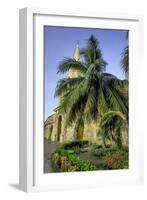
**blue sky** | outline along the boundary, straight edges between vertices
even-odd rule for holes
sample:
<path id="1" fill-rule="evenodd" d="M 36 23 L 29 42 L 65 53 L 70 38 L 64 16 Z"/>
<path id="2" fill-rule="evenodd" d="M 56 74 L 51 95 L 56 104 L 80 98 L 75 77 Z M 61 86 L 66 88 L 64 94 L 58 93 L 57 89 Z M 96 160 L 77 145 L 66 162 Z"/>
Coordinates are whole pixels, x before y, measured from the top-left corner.
<path id="1" fill-rule="evenodd" d="M 124 75 L 121 69 L 120 64 L 122 50 L 128 45 L 128 41 L 126 39 L 126 30 L 121 30 L 99 29 L 83 28 L 61 27 L 57 27 L 45 26 L 44 29 L 44 73 L 45 101 L 45 119 L 52 114 L 54 109 L 58 104 L 58 99 L 55 99 L 54 96 L 55 88 L 58 80 L 66 76 L 67 75 L 63 75 L 57 74 L 57 68 L 59 63 L 63 58 L 68 57 L 73 57 L 74 49 L 75 49 L 77 40 L 79 41 L 79 48 L 82 48 L 86 46 L 86 42 L 92 33 L 99 41 L 103 56 L 104 60 L 108 63 L 106 71 L 115 75 L 120 79 L 124 79 Z"/>

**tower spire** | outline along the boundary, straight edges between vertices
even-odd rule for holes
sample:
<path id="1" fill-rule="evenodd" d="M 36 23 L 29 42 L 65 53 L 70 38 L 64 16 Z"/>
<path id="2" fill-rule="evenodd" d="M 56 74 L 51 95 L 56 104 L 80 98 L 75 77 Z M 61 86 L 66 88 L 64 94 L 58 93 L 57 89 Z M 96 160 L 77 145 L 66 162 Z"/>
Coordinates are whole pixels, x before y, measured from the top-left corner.
<path id="1" fill-rule="evenodd" d="M 77 39 L 76 43 L 76 47 L 74 51 L 73 58 L 74 59 L 77 61 L 81 60 L 80 59 L 80 51 L 79 46 L 79 42 Z M 71 68 L 68 72 L 68 77 L 71 78 L 78 77 L 79 73 L 78 70 L 75 70 Z"/>
<path id="2" fill-rule="evenodd" d="M 79 41 L 77 39 L 76 44 L 76 49 L 75 47 L 73 58 L 77 61 L 81 60 L 80 59 L 80 52 L 79 45 Z"/>

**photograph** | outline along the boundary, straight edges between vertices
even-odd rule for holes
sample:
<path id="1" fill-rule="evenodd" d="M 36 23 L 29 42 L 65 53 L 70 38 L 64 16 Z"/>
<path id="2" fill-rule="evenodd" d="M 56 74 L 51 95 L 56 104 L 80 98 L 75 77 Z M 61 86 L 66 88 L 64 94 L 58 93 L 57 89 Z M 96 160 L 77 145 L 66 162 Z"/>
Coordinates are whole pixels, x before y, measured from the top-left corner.
<path id="1" fill-rule="evenodd" d="M 44 123 L 43 144 L 44 148 L 43 155 L 43 164 L 44 173 L 80 172 L 86 171 L 109 170 L 118 170 L 129 169 L 129 30 L 119 29 L 106 29 L 98 28 L 76 27 L 50 26 L 46 25 L 43 30 L 44 40 L 43 52 L 44 58 Z"/>

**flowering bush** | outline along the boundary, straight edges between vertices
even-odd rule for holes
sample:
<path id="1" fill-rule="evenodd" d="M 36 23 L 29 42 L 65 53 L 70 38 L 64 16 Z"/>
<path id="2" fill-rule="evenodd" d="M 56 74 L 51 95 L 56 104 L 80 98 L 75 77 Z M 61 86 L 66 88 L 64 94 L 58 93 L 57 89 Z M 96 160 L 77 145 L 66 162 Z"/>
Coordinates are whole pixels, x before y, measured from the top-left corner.
<path id="1" fill-rule="evenodd" d="M 128 169 L 128 153 L 126 151 L 120 150 L 116 152 L 108 155 L 105 157 L 106 163 L 109 169 Z"/>
<path id="2" fill-rule="evenodd" d="M 114 146 L 105 148 L 99 148 L 99 145 L 92 145 L 91 149 L 91 153 L 99 159 L 102 159 L 105 163 L 105 167 L 108 169 L 127 169 L 128 167 L 128 149 L 118 149 L 118 148 Z"/>

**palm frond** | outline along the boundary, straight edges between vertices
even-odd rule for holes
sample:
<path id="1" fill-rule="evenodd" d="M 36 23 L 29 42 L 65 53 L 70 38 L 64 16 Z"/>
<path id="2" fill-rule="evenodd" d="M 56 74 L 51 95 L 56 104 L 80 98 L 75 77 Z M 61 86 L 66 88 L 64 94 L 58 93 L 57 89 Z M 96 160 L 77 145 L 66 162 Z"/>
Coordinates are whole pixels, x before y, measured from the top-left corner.
<path id="1" fill-rule="evenodd" d="M 98 97 L 97 93 L 98 91 L 95 87 L 91 87 L 88 93 L 87 98 L 87 99 L 84 110 L 84 114 L 86 121 L 96 120 L 98 119 L 98 115 L 97 102 L 97 95 Z"/>
<path id="2" fill-rule="evenodd" d="M 93 48 L 97 49 L 99 43 L 97 38 L 92 34 L 87 41 L 87 45 L 90 49 L 90 47 L 95 47 Z"/>
<path id="3" fill-rule="evenodd" d="M 121 140 L 122 134 L 121 136 L 122 130 L 122 129 L 126 129 L 127 131 L 128 123 L 126 117 L 126 116 L 119 111 L 110 111 L 106 113 L 105 113 L 102 118 L 99 125 L 98 135 L 102 135 L 102 136 L 105 141 L 106 137 L 108 139 L 112 138 L 116 144 L 120 147 L 122 146 L 122 142 Z"/>
<path id="4" fill-rule="evenodd" d="M 79 61 L 75 61 L 77 60 L 70 58 L 66 58 L 64 59 L 60 62 L 58 68 L 58 72 L 56 73 L 60 73 L 63 74 L 67 72 L 71 69 L 77 70 L 81 73 L 84 74 L 86 71 L 86 66 L 83 62 Z"/>
<path id="5" fill-rule="evenodd" d="M 110 104 L 110 108 L 113 109 L 121 111 L 123 114 L 127 115 L 128 113 L 128 101 L 127 101 L 128 99 L 124 97 L 123 93 L 115 88 L 110 87 L 108 88 L 107 88 L 106 92 L 108 92 L 108 96 Z"/>
<path id="6" fill-rule="evenodd" d="M 94 63 L 97 59 L 101 64 L 101 68 L 103 65 L 103 69 L 104 71 L 106 64 L 107 66 L 107 64 L 106 60 L 105 62 L 102 56 L 102 52 L 99 46 L 99 42 L 98 42 L 97 38 L 94 37 L 94 35 L 91 35 L 87 41 L 87 47 L 80 50 L 80 55 L 82 55 L 83 56 L 86 63 L 89 64 Z"/>
<path id="7" fill-rule="evenodd" d="M 80 97 L 76 99 L 75 100 L 70 107 L 70 108 L 67 112 L 67 119 L 66 124 L 69 125 L 70 125 L 75 122 L 78 117 L 83 115 L 84 117 L 83 113 L 85 105 L 85 103 L 87 98 L 86 94 L 85 96 L 81 95 L 82 96 L 78 96 Z"/>
<path id="8" fill-rule="evenodd" d="M 56 87 L 54 96 L 56 97 L 60 97 L 68 93 L 69 90 L 71 90 L 79 85 L 84 78 L 82 77 L 77 77 L 75 78 L 66 78 L 59 80 Z"/>
<path id="9" fill-rule="evenodd" d="M 59 110 L 63 110 L 62 111 L 67 113 L 71 109 L 72 105 L 76 104 L 81 97 L 85 95 L 86 88 L 85 87 L 83 83 L 85 82 L 81 81 L 79 85 L 78 84 L 76 88 L 75 86 L 72 90 L 69 90 L 64 96 L 62 100 L 61 102 L 60 100 L 60 105 Z"/>
<path id="10" fill-rule="evenodd" d="M 125 74 L 126 78 L 128 78 L 129 68 L 129 47 L 127 46 L 123 51 L 121 55 L 122 57 L 121 61 L 121 65 L 122 69 Z"/>

